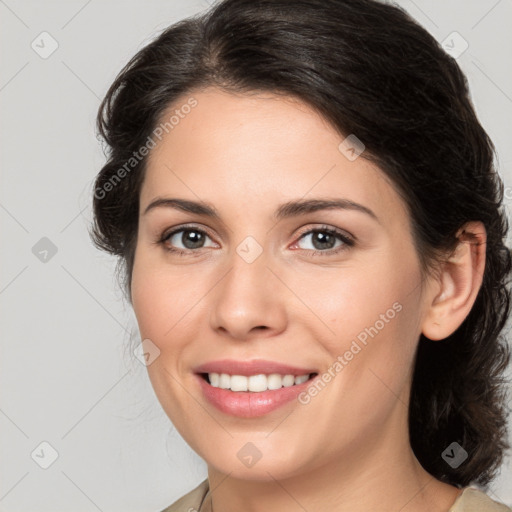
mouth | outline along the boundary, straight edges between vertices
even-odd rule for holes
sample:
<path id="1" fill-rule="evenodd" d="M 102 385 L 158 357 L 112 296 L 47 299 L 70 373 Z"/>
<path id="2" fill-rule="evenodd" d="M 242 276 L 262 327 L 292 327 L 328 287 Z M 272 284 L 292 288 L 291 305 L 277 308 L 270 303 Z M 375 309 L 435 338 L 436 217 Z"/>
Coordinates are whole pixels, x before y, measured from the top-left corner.
<path id="1" fill-rule="evenodd" d="M 202 395 L 206 402 L 225 414 L 242 418 L 253 418 L 263 416 L 285 405 L 294 402 L 296 407 L 300 405 L 298 395 L 305 390 L 320 373 L 312 369 L 295 367 L 280 363 L 260 360 L 246 361 L 223 360 L 208 363 L 195 368 L 194 372 Z"/>
<path id="2" fill-rule="evenodd" d="M 318 375 L 316 372 L 299 375 L 273 373 L 269 374 L 241 375 L 232 375 L 225 373 L 209 372 L 211 373 L 198 373 L 199 376 L 212 387 L 228 390 L 234 392 L 244 392 L 259 393 L 267 391 L 272 391 L 295 386 L 308 382 Z"/>

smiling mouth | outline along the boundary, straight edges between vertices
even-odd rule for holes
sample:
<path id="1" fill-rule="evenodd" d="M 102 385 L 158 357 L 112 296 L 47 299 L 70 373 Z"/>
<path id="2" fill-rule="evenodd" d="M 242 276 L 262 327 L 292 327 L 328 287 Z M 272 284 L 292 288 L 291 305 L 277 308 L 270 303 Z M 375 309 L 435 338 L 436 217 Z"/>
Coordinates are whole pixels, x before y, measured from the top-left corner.
<path id="1" fill-rule="evenodd" d="M 298 375 L 273 373 L 271 374 L 259 374 L 247 376 L 243 375 L 232 375 L 224 373 L 218 373 L 213 372 L 209 373 L 201 373 L 199 374 L 210 386 L 235 392 L 243 392 L 258 393 L 268 391 L 277 390 L 286 387 L 291 387 L 302 384 L 312 379 L 319 374 L 313 373 Z"/>

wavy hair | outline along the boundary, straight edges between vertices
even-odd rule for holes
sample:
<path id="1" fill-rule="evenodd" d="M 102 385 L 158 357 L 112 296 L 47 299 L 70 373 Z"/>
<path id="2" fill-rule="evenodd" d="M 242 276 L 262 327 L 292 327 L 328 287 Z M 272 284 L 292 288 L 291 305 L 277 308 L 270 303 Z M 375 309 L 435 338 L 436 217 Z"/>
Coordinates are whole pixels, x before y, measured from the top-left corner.
<path id="1" fill-rule="evenodd" d="M 470 314 L 451 336 L 435 343 L 421 335 L 416 354 L 409 409 L 409 432 L 412 449 L 424 468 L 439 480 L 462 487 L 472 482 L 485 486 L 494 476 L 507 450 L 505 372 L 511 352 L 502 334 L 510 307 L 511 254 L 505 243 L 508 225 L 503 208 L 503 184 L 494 166 L 495 147 L 477 119 L 469 94 L 467 80 L 454 59 L 444 52 L 438 42 L 399 7 L 370 0 L 224 0 L 213 5 L 208 11 L 170 26 L 136 54 L 119 73 L 99 107 L 97 128 L 106 145 L 107 162 L 96 177 L 93 203 L 94 221 L 90 234 L 96 246 L 118 256 L 129 299 L 138 223 L 139 198 L 147 156 L 127 169 L 126 164 L 145 143 L 169 107 L 191 92 L 212 86 L 239 93 L 263 91 L 295 97 L 312 106 L 342 135 L 355 134 L 367 147 L 362 156 L 376 163 L 396 187 L 408 208 L 412 222 L 414 243 L 424 272 L 429 272 L 457 245 L 457 231 L 468 221 L 482 221 L 487 233 L 485 270 L 482 284 Z M 442 452 L 454 441 L 468 452 L 468 460 L 454 469 L 442 459 Z"/>

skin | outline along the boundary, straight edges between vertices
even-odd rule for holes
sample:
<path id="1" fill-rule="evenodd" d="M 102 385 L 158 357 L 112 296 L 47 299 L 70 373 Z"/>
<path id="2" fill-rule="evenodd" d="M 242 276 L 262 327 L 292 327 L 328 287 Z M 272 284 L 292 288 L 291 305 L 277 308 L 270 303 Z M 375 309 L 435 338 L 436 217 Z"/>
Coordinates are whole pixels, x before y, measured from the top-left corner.
<path id="1" fill-rule="evenodd" d="M 182 97 L 168 112 L 182 106 L 192 94 L 198 104 L 152 149 L 140 196 L 140 215 L 132 284 L 132 301 L 142 337 L 157 345 L 161 354 L 147 369 L 160 404 L 186 441 L 206 461 L 215 512 L 323 510 L 343 511 L 447 511 L 461 491 L 430 476 L 415 458 L 408 440 L 407 411 L 413 359 L 420 333 L 439 341 L 454 331 L 469 313 L 480 287 L 485 260 L 485 230 L 480 223 L 467 223 L 464 231 L 476 234 L 479 244 L 469 244 L 463 239 L 454 254 L 433 276 L 423 276 L 411 233 L 410 216 L 403 201 L 381 170 L 361 157 L 351 161 L 337 148 L 344 137 L 309 107 L 295 99 L 265 93 L 237 95 L 210 88 Z M 227 358 L 243 360 L 267 359 L 326 372 L 364 329 L 374 325 L 397 302 L 402 308 L 306 406 L 294 401 L 262 417 L 249 419 L 232 417 L 217 410 L 203 398 L 192 368 L 208 361 Z M 357 210 L 328 209 L 275 221 L 273 214 L 278 206 L 294 199 L 344 198 L 371 209 L 377 218 Z M 207 233 L 203 247 L 180 256 L 166 250 L 170 246 L 187 250 L 180 234 L 160 244 L 161 233 L 188 223 Z M 163 206 L 144 211 L 153 200 L 171 197 L 211 203 L 219 212 L 220 220 Z M 326 225 L 354 237 L 353 247 L 339 242 L 313 256 L 314 230 Z M 235 250 L 250 235 L 261 246 L 262 254 L 249 264 Z M 262 453 L 261 459 L 248 469 L 236 454 L 249 441 Z"/>

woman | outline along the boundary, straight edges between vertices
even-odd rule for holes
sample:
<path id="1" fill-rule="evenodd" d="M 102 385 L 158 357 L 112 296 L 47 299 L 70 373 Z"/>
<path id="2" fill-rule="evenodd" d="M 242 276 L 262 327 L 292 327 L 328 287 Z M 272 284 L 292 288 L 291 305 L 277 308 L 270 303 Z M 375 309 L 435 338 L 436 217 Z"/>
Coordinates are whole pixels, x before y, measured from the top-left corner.
<path id="1" fill-rule="evenodd" d="M 369 0 L 225 0 L 206 13 L 171 26 L 127 63 L 109 90 L 98 114 L 99 130 L 109 148 L 108 160 L 95 181 L 93 238 L 99 247 L 119 256 L 125 272 L 125 287 L 137 317 L 149 376 L 162 407 L 185 440 L 208 464 L 208 479 L 165 511 L 192 510 L 224 512 L 238 510 L 432 511 L 510 510 L 471 485 L 491 481 L 507 448 L 503 374 L 510 355 L 501 334 L 509 309 L 510 252 L 504 244 L 508 227 L 502 208 L 502 182 L 493 167 L 493 145 L 476 118 L 462 72 L 431 36 L 398 8 Z"/>

